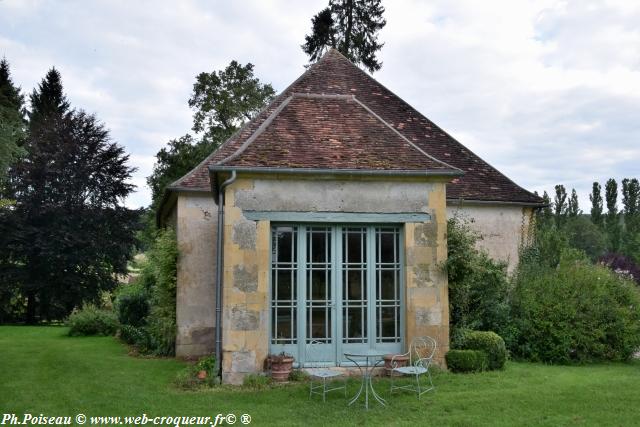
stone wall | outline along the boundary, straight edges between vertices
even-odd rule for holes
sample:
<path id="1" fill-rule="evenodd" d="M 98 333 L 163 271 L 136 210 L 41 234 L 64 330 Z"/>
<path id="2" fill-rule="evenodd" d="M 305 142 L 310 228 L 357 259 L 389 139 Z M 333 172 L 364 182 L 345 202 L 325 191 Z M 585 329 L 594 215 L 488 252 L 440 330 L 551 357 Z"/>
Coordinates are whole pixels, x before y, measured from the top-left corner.
<path id="1" fill-rule="evenodd" d="M 447 207 L 447 216 L 451 217 L 456 214 L 472 220 L 471 227 L 483 235 L 483 239 L 478 242 L 478 247 L 486 250 L 492 258 L 508 262 L 508 268 L 510 272 L 514 270 L 518 263 L 520 246 L 527 237 L 533 209 L 527 207 L 504 205 L 486 205 L 460 204 L 456 202 L 450 202 Z"/>
<path id="2" fill-rule="evenodd" d="M 191 358 L 213 353 L 215 346 L 215 282 L 216 270 L 215 266 L 216 246 L 217 209 L 210 193 L 180 193 L 177 202 L 177 217 L 175 223 L 179 253 L 177 272 L 176 320 L 177 324 L 176 356 Z"/>
<path id="3" fill-rule="evenodd" d="M 372 181 L 321 178 L 289 180 L 279 176 L 277 180 L 240 177 L 226 189 L 225 220 L 223 314 L 223 382 L 240 384 L 247 373 L 262 372 L 269 349 L 269 302 L 268 298 L 270 239 L 270 221 L 251 221 L 243 214 L 247 211 L 380 213 L 404 212 L 428 213 L 432 216 L 428 223 L 410 223 L 405 225 L 405 267 L 407 274 L 405 300 L 407 304 L 405 324 L 405 343 L 415 336 L 430 335 L 438 338 L 440 349 L 438 355 L 439 362 L 448 348 L 448 300 L 446 276 L 438 268 L 437 264 L 446 258 L 446 227 L 445 184 L 436 182 Z"/>

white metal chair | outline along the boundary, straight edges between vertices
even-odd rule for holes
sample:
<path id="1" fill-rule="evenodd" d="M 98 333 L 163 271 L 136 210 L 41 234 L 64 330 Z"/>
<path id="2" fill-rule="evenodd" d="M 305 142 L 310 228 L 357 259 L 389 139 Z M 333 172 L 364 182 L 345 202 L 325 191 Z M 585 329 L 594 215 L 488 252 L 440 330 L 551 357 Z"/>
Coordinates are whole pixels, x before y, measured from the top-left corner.
<path id="1" fill-rule="evenodd" d="M 322 351 L 327 345 L 315 340 L 306 345 L 306 359 L 305 364 L 306 370 L 310 376 L 310 389 L 309 398 L 314 394 L 320 394 L 323 398 L 323 402 L 326 401 L 326 394 L 331 391 L 343 389 L 346 398 L 346 377 L 344 377 L 344 384 L 336 387 L 331 387 L 331 381 L 343 376 L 343 373 L 335 369 L 326 366 L 326 362 L 327 358 L 322 357 Z M 322 384 L 314 385 L 314 379 L 320 380 Z M 328 384 L 331 388 L 327 388 Z"/>
<path id="2" fill-rule="evenodd" d="M 419 399 L 422 394 L 434 389 L 434 387 L 429 369 L 432 363 L 437 348 L 437 344 L 436 340 L 430 337 L 416 337 L 411 342 L 408 352 L 400 355 L 395 355 L 391 360 L 391 393 L 395 390 L 401 389 L 416 392 Z M 415 377 L 416 385 L 395 386 L 394 379 L 394 373 L 398 373 L 404 375 L 411 375 Z M 429 381 L 429 387 L 425 389 L 420 385 L 420 376 L 426 374 Z M 400 357 L 409 357 L 409 362 L 408 366 L 400 366 L 396 359 Z"/>

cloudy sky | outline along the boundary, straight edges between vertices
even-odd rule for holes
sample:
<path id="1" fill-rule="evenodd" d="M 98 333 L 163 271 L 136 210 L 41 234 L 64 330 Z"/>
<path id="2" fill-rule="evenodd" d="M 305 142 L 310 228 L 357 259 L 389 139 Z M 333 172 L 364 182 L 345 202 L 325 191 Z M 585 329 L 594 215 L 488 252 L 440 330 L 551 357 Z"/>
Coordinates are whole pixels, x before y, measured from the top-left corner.
<path id="1" fill-rule="evenodd" d="M 373 76 L 517 183 L 531 190 L 551 190 L 557 182 L 578 189 L 583 209 L 589 210 L 588 194 L 592 182 L 640 175 L 640 1 L 470 0 L 385 1 L 387 24 L 379 37 L 386 43 L 380 55 L 384 68 Z M 71 105 L 93 112 L 109 127 L 113 139 L 124 145 L 131 155 L 131 164 L 138 168 L 133 182 L 139 187 L 126 203 L 132 207 L 148 205 L 151 194 L 144 181 L 152 169 L 155 153 L 169 140 L 190 132 L 192 113 L 187 103 L 197 73 L 221 69 L 231 60 L 254 63 L 257 76 L 280 91 L 304 71 L 305 57 L 299 46 L 310 27 L 310 17 L 325 6 L 328 0 L 300 1 L 74 1 L 0 0 L 0 53 L 10 61 L 14 80 L 29 93 L 52 65 L 60 70 Z"/>

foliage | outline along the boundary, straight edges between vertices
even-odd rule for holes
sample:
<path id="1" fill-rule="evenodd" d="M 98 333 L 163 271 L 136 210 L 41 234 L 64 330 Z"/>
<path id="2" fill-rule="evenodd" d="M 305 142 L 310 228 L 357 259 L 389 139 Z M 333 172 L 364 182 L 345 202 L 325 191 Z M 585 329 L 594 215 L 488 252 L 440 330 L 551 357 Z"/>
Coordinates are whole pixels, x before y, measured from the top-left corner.
<path id="1" fill-rule="evenodd" d="M 146 348 L 148 341 L 148 337 L 144 328 L 142 328 L 126 324 L 121 324 L 119 332 L 119 338 L 126 343 L 130 345 L 135 345 L 139 347 Z"/>
<path id="2" fill-rule="evenodd" d="M 196 82 L 193 87 L 193 93 L 188 102 L 190 107 L 195 110 L 193 118 L 193 131 L 203 134 L 205 139 L 219 143 L 227 138 L 246 121 L 250 119 L 262 109 L 276 94 L 271 84 L 263 84 L 254 74 L 254 65 L 250 63 L 243 66 L 234 60 L 224 70 L 207 73 L 200 73 L 196 78 Z"/>
<path id="3" fill-rule="evenodd" d="M 175 351 L 176 321 L 176 297 L 177 263 L 178 250 L 175 232 L 170 227 L 159 233 L 155 245 L 149 253 L 149 262 L 153 269 L 155 281 L 151 291 L 151 309 L 147 318 L 148 330 L 153 340 L 154 353 L 160 355 L 173 355 Z"/>
<path id="4" fill-rule="evenodd" d="M 567 206 L 566 202 L 567 196 L 565 188 L 563 185 L 556 185 L 555 188 L 554 210 L 554 214 L 555 222 L 558 227 L 562 224 L 564 218 L 567 213 Z"/>
<path id="5" fill-rule="evenodd" d="M 243 387 L 253 389 L 263 389 L 269 386 L 272 382 L 271 378 L 267 376 L 259 374 L 247 374 L 243 379 Z"/>
<path id="6" fill-rule="evenodd" d="M 210 375 L 212 375 L 215 368 L 216 362 L 215 356 L 213 355 L 212 355 L 200 358 L 196 365 L 196 369 L 199 371 L 203 370 L 205 371 Z"/>
<path id="7" fill-rule="evenodd" d="M 590 200 L 592 204 L 592 207 L 590 212 L 591 216 L 591 220 L 596 226 L 602 227 L 603 223 L 603 201 L 601 191 L 601 186 L 598 182 L 594 182 L 592 186 L 592 192 L 590 195 Z"/>
<path id="8" fill-rule="evenodd" d="M 569 199 L 568 198 L 567 209 L 567 216 L 570 218 L 574 218 L 581 214 L 583 212 L 579 209 L 579 205 L 577 193 L 575 189 L 572 189 L 571 195 Z"/>
<path id="9" fill-rule="evenodd" d="M 566 234 L 567 242 L 569 246 L 584 251 L 591 260 L 594 260 L 606 252 L 607 244 L 607 236 L 602 228 L 593 223 L 586 216 L 575 216 L 568 219 L 563 231 L 559 231 Z"/>
<path id="10" fill-rule="evenodd" d="M 476 243 L 482 237 L 472 230 L 469 221 L 457 216 L 449 219 L 447 231 L 448 251 L 448 258 L 444 265 L 448 275 L 449 290 L 450 322 L 452 330 L 452 335 L 456 335 L 456 330 L 462 328 L 488 330 L 495 330 L 506 335 L 510 335 L 508 298 L 509 288 L 506 271 L 506 263 L 494 261 L 486 253 L 476 249 Z"/>
<path id="11" fill-rule="evenodd" d="M 105 335 L 105 336 L 114 335 L 118 328 L 118 322 L 116 317 L 113 312 L 99 308 L 92 304 L 85 304 L 82 309 L 73 311 L 67 321 L 70 336 Z"/>
<path id="12" fill-rule="evenodd" d="M 108 132 L 96 118 L 81 111 L 70 110 L 62 89 L 59 73 L 53 68 L 31 96 L 32 109 L 30 113 L 29 133 L 23 144 L 28 153 L 10 169 L 10 194 L 17 202 L 13 208 L 0 210 L 0 281 L 17 284 L 21 297 L 27 299 L 26 322 L 63 319 L 75 308 L 86 302 L 97 302 L 102 292 L 116 287 L 116 274 L 125 273 L 133 242 L 138 213 L 122 206 L 122 201 L 135 187 L 128 182 L 134 169 L 127 166 L 128 158 L 122 147 L 111 141 Z"/>
<path id="13" fill-rule="evenodd" d="M 512 351 L 518 356 L 529 360 L 556 363 L 590 362 L 601 360 L 627 360 L 640 346 L 640 294 L 631 282 L 621 278 L 604 267 L 590 264 L 582 252 L 565 247 L 561 253 L 557 267 L 542 263 L 535 258 L 524 259 L 517 274 L 512 299 L 512 320 L 518 332 Z"/>
<path id="14" fill-rule="evenodd" d="M 12 164 L 25 154 L 25 150 L 21 147 L 25 134 L 24 107 L 24 98 L 19 88 L 15 86 L 11 78 L 8 60 L 3 58 L 0 62 L 0 208 L 9 205 L 8 199 L 1 198 L 6 195 L 5 182 L 9 168 Z"/>
<path id="15" fill-rule="evenodd" d="M 337 49 L 355 64 L 361 64 L 372 73 L 381 69 L 382 64 L 375 55 L 384 45 L 378 41 L 378 32 L 384 28 L 386 21 L 383 16 L 385 10 L 380 0 L 329 0 L 329 6 L 321 11 L 312 18 L 312 29 L 311 34 L 305 36 L 305 43 L 301 46 L 303 50 L 309 57 L 311 62 L 317 61 L 328 48 L 332 47 Z"/>
<path id="16" fill-rule="evenodd" d="M 618 189 L 616 181 L 614 179 L 610 179 L 606 182 L 605 191 L 605 196 L 607 208 L 607 212 L 605 216 L 605 223 L 609 239 L 609 246 L 610 250 L 615 252 L 620 250 L 622 233 L 620 217 L 617 206 L 617 201 Z"/>
<path id="17" fill-rule="evenodd" d="M 309 376 L 309 374 L 303 370 L 301 369 L 293 369 L 289 375 L 289 381 L 296 382 L 302 382 L 308 380 Z"/>
<path id="18" fill-rule="evenodd" d="M 173 385 L 182 390 L 199 390 L 209 388 L 219 383 L 216 378 L 210 375 L 203 379 L 198 378 L 198 371 L 208 369 L 200 369 L 199 362 L 198 364 L 190 365 L 177 373 Z"/>
<path id="19" fill-rule="evenodd" d="M 147 290 L 139 282 L 131 285 L 121 285 L 118 291 L 115 301 L 115 307 L 119 322 L 123 325 L 130 325 L 135 327 L 139 327 L 146 324 L 146 318 L 149 312 L 149 298 Z"/>
<path id="20" fill-rule="evenodd" d="M 622 276 L 635 281 L 640 286 L 640 266 L 628 257 L 622 254 L 609 253 L 598 258 L 598 262 L 605 265 L 613 271 Z"/>
<path id="21" fill-rule="evenodd" d="M 486 353 L 488 362 L 487 369 L 494 370 L 503 368 L 507 358 L 507 351 L 505 341 L 496 333 L 489 331 L 470 331 L 465 334 L 461 348 L 468 350 L 476 350 Z"/>
<path id="22" fill-rule="evenodd" d="M 146 234 L 149 241 L 149 236 L 155 229 L 155 212 L 158 207 L 166 187 L 183 176 L 194 168 L 235 132 L 245 121 L 249 120 L 274 98 L 276 92 L 270 84 L 262 83 L 254 74 L 254 66 L 250 63 L 242 65 L 233 60 L 225 69 L 208 73 L 200 73 L 196 78 L 192 94 L 188 102 L 190 107 L 194 110 L 193 123 L 193 130 L 203 135 L 200 140 L 188 134 L 172 140 L 156 154 L 156 160 L 152 174 L 146 180 L 152 191 L 152 204 Z"/>
<path id="23" fill-rule="evenodd" d="M 446 353 L 445 358 L 448 369 L 452 372 L 466 373 L 469 372 L 478 372 L 485 371 L 488 367 L 488 356 L 484 351 L 478 350 L 458 350 L 454 349 Z"/>

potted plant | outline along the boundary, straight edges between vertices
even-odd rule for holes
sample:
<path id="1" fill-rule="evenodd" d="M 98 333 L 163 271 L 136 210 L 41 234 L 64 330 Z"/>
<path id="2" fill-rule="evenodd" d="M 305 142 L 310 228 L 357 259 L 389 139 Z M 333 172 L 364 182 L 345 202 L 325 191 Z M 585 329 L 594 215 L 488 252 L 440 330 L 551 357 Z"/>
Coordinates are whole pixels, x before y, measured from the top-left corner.
<path id="1" fill-rule="evenodd" d="M 206 379 L 213 370 L 215 366 L 215 356 L 209 356 L 204 358 L 200 359 L 196 365 L 197 377 L 202 380 Z"/>
<path id="2" fill-rule="evenodd" d="M 292 355 L 282 352 L 282 353 L 275 355 L 272 354 L 268 356 L 268 362 L 270 367 L 272 379 L 276 382 L 287 382 L 290 374 L 292 370 L 292 366 L 295 359 Z"/>
<path id="3" fill-rule="evenodd" d="M 400 376 L 401 374 L 392 372 L 394 368 L 407 366 L 409 362 L 409 354 L 388 354 L 383 356 L 385 372 L 387 376 Z M 393 359 L 393 365 L 391 364 Z"/>

